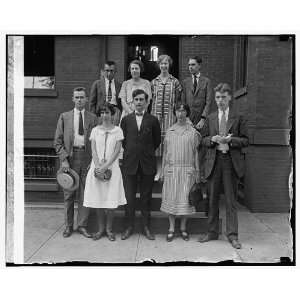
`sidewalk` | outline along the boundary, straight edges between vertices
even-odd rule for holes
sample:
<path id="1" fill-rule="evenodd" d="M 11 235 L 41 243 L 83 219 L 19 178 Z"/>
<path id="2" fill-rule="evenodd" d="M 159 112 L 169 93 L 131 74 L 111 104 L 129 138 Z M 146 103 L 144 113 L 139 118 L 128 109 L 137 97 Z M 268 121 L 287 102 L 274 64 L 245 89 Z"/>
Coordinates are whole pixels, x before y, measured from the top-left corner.
<path id="1" fill-rule="evenodd" d="M 62 207 L 36 207 L 30 206 L 25 208 L 25 219 L 24 264 L 47 262 L 50 263 L 78 261 L 83 261 L 103 263 L 136 263 L 151 259 L 161 263 L 166 262 L 179 261 L 202 262 L 216 262 L 230 260 L 237 262 L 254 263 L 269 263 L 278 262 L 281 257 L 292 257 L 292 237 L 287 214 L 269 213 L 250 213 L 244 206 L 239 206 L 239 237 L 243 249 L 235 250 L 228 242 L 223 233 L 218 240 L 203 244 L 197 242 L 198 235 L 191 235 L 190 241 L 186 242 L 179 237 L 170 243 L 166 242 L 165 235 L 157 234 L 155 241 L 149 241 L 143 235 L 135 234 L 127 240 L 123 241 L 118 233 L 116 242 L 111 242 L 105 237 L 97 241 L 86 238 L 75 232 L 70 238 L 63 238 L 62 233 L 64 229 Z M 220 216 L 223 220 L 222 225 L 224 234 L 225 228 L 225 210 L 221 207 Z"/>

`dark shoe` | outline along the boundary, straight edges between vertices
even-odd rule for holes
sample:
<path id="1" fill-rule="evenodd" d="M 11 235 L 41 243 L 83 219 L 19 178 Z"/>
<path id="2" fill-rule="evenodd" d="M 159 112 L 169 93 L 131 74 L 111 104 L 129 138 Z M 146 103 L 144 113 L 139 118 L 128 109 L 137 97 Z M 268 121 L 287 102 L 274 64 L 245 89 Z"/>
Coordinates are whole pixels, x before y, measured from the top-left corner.
<path id="1" fill-rule="evenodd" d="M 101 239 L 102 236 L 103 238 L 104 232 L 98 232 L 92 235 L 93 240 L 97 240 Z"/>
<path id="2" fill-rule="evenodd" d="M 202 243 L 203 243 L 213 240 L 218 240 L 218 236 L 216 235 L 207 234 L 203 236 L 202 236 L 197 240 Z"/>
<path id="3" fill-rule="evenodd" d="M 63 237 L 66 238 L 71 236 L 73 231 L 73 228 L 69 226 L 67 226 L 64 231 L 63 233 Z"/>
<path id="4" fill-rule="evenodd" d="M 155 240 L 155 236 L 150 232 L 149 228 L 145 226 L 143 230 L 143 233 L 146 238 L 150 240 Z"/>
<path id="5" fill-rule="evenodd" d="M 126 240 L 127 239 L 131 236 L 133 232 L 133 228 L 132 227 L 128 227 L 123 233 L 121 237 L 122 240 Z"/>
<path id="6" fill-rule="evenodd" d="M 88 233 L 85 227 L 78 227 L 78 229 L 77 229 L 79 233 L 86 237 L 87 238 L 92 238 L 92 235 Z"/>
<path id="7" fill-rule="evenodd" d="M 185 231 L 181 231 L 181 233 L 180 233 L 183 240 L 188 241 L 189 239 L 189 234 Z"/>
<path id="8" fill-rule="evenodd" d="M 173 241 L 173 240 L 175 236 L 175 235 L 174 231 L 169 231 L 166 237 L 167 242 L 169 242 Z"/>
<path id="9" fill-rule="evenodd" d="M 115 241 L 116 239 L 115 234 L 112 232 L 107 232 L 107 236 L 110 241 Z"/>
<path id="10" fill-rule="evenodd" d="M 241 249 L 242 247 L 238 240 L 236 239 L 234 239 L 230 241 L 233 248 L 237 249 Z"/>

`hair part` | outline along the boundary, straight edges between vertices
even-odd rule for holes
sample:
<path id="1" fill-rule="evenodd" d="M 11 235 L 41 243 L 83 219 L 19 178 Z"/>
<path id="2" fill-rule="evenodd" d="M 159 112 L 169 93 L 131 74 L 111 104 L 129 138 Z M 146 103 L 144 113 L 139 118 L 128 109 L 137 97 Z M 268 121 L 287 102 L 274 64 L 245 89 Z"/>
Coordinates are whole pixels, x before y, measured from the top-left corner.
<path id="1" fill-rule="evenodd" d="M 166 59 L 168 60 L 169 66 L 171 68 L 173 64 L 173 60 L 172 59 L 169 55 L 163 54 L 164 55 L 160 55 L 158 58 L 157 63 L 158 67 L 162 61 Z"/>
<path id="2" fill-rule="evenodd" d="M 140 60 L 134 59 L 136 60 L 131 61 L 128 68 L 128 72 L 131 72 L 131 65 L 134 64 L 138 65 L 140 69 L 140 72 L 143 73 L 144 71 L 144 65 Z"/>
<path id="3" fill-rule="evenodd" d="M 190 115 L 190 108 L 188 104 L 180 102 L 178 102 L 174 105 L 173 109 L 173 113 L 176 117 L 176 111 L 180 109 L 184 109 L 186 111 L 187 115 L 188 118 Z"/>
<path id="4" fill-rule="evenodd" d="M 145 95 L 145 100 L 148 101 L 148 97 L 149 97 L 147 93 L 142 89 L 136 89 L 132 92 L 132 96 L 133 100 L 136 96 L 143 94 Z"/>
<path id="5" fill-rule="evenodd" d="M 215 92 L 218 92 L 223 93 L 228 92 L 229 95 L 232 95 L 232 91 L 230 85 L 227 83 L 219 83 L 214 89 Z"/>
<path id="6" fill-rule="evenodd" d="M 88 95 L 85 87 L 77 87 L 73 89 L 73 97 L 75 92 L 79 92 L 84 91 L 85 92 L 85 96 L 88 97 Z"/>
<path id="7" fill-rule="evenodd" d="M 98 118 L 100 116 L 102 112 L 109 111 L 110 111 L 112 117 L 114 115 L 116 111 L 114 106 L 111 104 L 107 102 L 105 102 L 100 108 L 98 114 L 97 113 Z"/>
<path id="8" fill-rule="evenodd" d="M 197 56 L 193 56 L 188 59 L 190 60 L 191 59 L 196 60 L 197 63 L 200 64 L 202 63 L 202 58 L 201 57 L 196 55 Z"/>

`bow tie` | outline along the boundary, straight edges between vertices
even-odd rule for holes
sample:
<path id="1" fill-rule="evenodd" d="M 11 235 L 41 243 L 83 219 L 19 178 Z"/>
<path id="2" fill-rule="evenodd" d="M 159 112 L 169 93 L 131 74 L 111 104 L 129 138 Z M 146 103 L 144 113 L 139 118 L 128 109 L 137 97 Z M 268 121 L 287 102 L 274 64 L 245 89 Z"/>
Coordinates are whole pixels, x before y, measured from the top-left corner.
<path id="1" fill-rule="evenodd" d="M 136 116 L 143 116 L 143 113 L 135 112 Z"/>

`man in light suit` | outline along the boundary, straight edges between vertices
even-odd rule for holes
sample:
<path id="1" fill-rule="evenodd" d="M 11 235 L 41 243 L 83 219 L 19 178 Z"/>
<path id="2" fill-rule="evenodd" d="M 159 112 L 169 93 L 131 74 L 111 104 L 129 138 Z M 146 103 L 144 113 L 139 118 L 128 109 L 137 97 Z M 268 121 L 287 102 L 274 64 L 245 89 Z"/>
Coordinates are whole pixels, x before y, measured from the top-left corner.
<path id="1" fill-rule="evenodd" d="M 238 239 L 238 229 L 237 206 L 236 208 L 238 183 L 240 179 L 244 174 L 244 157 L 243 148 L 248 146 L 248 138 L 246 122 L 245 118 L 235 110 L 234 106 L 230 104 L 232 97 L 231 89 L 229 85 L 225 83 L 220 83 L 215 89 L 215 100 L 218 107 L 217 111 L 209 115 L 203 127 L 201 144 L 207 148 L 205 163 L 205 177 L 208 181 L 209 189 L 208 233 L 199 239 L 200 243 L 218 239 L 219 229 L 219 194 L 222 183 L 224 192 L 226 205 L 226 234 L 229 241 L 235 249 L 240 249 L 241 245 Z"/>
<path id="2" fill-rule="evenodd" d="M 114 61 L 106 61 L 104 65 L 104 71 L 103 69 L 104 76 L 94 82 L 91 88 L 90 95 L 90 106 L 89 108 L 91 112 L 97 115 L 100 115 L 100 109 L 106 101 L 111 104 L 115 107 L 115 113 L 113 117 L 113 121 L 114 125 L 118 126 L 120 121 L 121 114 L 122 108 L 121 101 L 118 96 L 120 92 L 121 87 L 121 83 L 117 81 L 114 77 L 116 73 L 116 65 Z"/>
<path id="3" fill-rule="evenodd" d="M 89 139 L 92 128 L 96 126 L 98 121 L 95 115 L 85 110 L 85 106 L 87 102 L 87 97 L 85 88 L 75 88 L 73 91 L 73 100 L 75 107 L 70 111 L 62 113 L 59 117 L 55 134 L 54 143 L 55 151 L 59 157 L 61 166 L 64 171 L 68 171 L 70 167 L 79 175 L 80 179 L 79 187 L 77 191 L 72 192 L 64 190 L 64 199 L 65 227 L 63 234 L 64 237 L 68 237 L 73 233 L 74 203 L 75 197 L 77 192 L 79 197 L 78 202 L 78 218 L 77 216 L 78 232 L 89 238 L 92 236 L 86 230 L 88 219 L 89 209 L 83 206 L 83 197 L 85 181 L 88 166 L 91 161 L 91 147 Z"/>
<path id="4" fill-rule="evenodd" d="M 132 96 L 134 102 L 135 108 L 134 112 L 124 117 L 121 122 L 121 127 L 124 134 L 123 146 L 124 150 L 122 172 L 123 170 L 123 179 L 126 199 L 127 203 L 125 211 L 126 223 L 126 229 L 121 237 L 124 241 L 132 234 L 134 226 L 136 192 L 138 183 L 140 188 L 140 200 L 143 225 L 143 234 L 150 240 L 156 239 L 150 230 L 150 203 L 152 196 L 152 189 L 156 172 L 156 160 L 155 151 L 161 143 L 161 130 L 159 122 L 157 118 L 147 112 L 147 107 L 148 95 L 144 90 L 138 89 L 133 91 Z"/>

